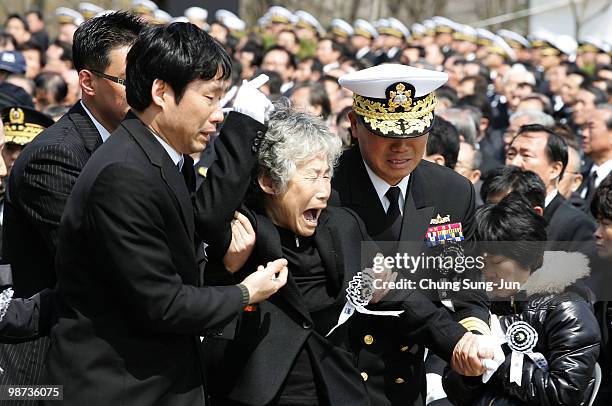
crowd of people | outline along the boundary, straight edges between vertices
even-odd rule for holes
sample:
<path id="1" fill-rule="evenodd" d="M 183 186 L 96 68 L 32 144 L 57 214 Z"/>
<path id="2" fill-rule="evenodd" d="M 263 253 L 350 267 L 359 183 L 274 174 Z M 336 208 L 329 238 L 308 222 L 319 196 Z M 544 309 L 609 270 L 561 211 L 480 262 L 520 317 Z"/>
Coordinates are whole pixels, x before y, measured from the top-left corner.
<path id="1" fill-rule="evenodd" d="M 62 385 L 65 404 L 272 405 L 567 405 L 608 404 L 612 396 L 611 309 L 612 231 L 612 43 L 588 36 L 579 40 L 539 29 L 525 37 L 511 30 L 487 31 L 437 16 L 409 27 L 394 17 L 374 21 L 333 19 L 327 30 L 310 13 L 273 6 L 252 27 L 226 9 L 209 16 L 204 8 L 192 7 L 175 19 L 150 0 L 134 0 L 131 11 L 106 10 L 91 3 L 56 10 L 57 38 L 51 41 L 40 11 L 8 15 L 0 35 L 0 75 L 2 212 L 2 264 L 0 268 L 0 382 L 4 385 Z M 427 292 L 390 288 L 413 277 L 392 266 L 377 274 L 369 270 L 376 255 L 390 255 L 403 249 L 414 256 L 482 255 L 485 267 L 476 273 L 435 269 L 436 282 L 481 280 L 501 286 L 504 281 L 518 282 L 518 288 Z M 35 398 L 12 400 L 7 404 L 34 404 Z M 370 278 L 386 284 L 374 288 Z"/>

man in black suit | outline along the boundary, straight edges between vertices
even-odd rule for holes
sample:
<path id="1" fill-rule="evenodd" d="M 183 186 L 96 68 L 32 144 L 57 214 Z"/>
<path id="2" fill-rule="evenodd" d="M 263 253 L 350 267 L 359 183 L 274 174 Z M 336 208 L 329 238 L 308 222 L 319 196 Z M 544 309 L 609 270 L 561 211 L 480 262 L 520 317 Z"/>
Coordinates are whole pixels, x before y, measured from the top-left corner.
<path id="1" fill-rule="evenodd" d="M 593 241 L 593 234 L 595 230 L 595 223 L 583 212 L 571 205 L 558 191 L 558 183 L 567 165 L 568 159 L 568 149 L 565 140 L 549 128 L 538 124 L 531 124 L 522 126 L 510 145 L 506 157 L 506 164 L 517 166 L 523 169 L 532 171 L 539 175 L 546 186 L 546 194 L 544 216 L 548 223 L 547 232 L 549 241 L 565 241 L 572 242 L 571 246 L 577 248 L 581 242 Z"/>
<path id="2" fill-rule="evenodd" d="M 14 163 L 9 181 L 4 213 L 3 243 L 3 259 L 12 264 L 15 297 L 28 298 L 47 288 L 54 288 L 56 281 L 54 261 L 57 243 L 57 231 L 66 201 L 79 174 L 92 154 L 119 124 L 128 110 L 123 81 L 125 77 L 125 59 L 129 49 L 143 28 L 143 23 L 133 15 L 119 12 L 93 19 L 81 25 L 74 35 L 73 56 L 82 93 L 82 100 L 78 102 L 56 123 L 41 133 L 27 146 Z M 35 342 L 1 347 L 0 363 L 7 371 L 2 377 L 3 384 L 34 384 L 38 382 L 48 343 L 46 338 Z"/>
<path id="3" fill-rule="evenodd" d="M 334 203 L 351 208 L 363 219 L 369 235 L 376 241 L 397 241 L 425 243 L 426 235 L 430 237 L 428 245 L 441 245 L 445 237 L 438 231 L 447 226 L 454 229 L 458 239 L 473 240 L 475 192 L 471 183 L 451 169 L 422 160 L 428 139 L 427 135 L 433 124 L 436 99 L 433 91 L 447 81 L 447 74 L 399 65 L 382 65 L 343 76 L 338 82 L 354 92 L 353 111 L 349 113 L 352 134 L 357 137 L 359 144 L 343 154 L 332 182 Z M 367 316 L 358 314 L 352 324 L 350 332 L 358 362 L 372 405 L 416 405 L 425 403 L 425 377 L 423 359 L 427 338 L 415 334 L 408 344 L 400 339 L 398 323 L 390 318 Z M 460 349 L 464 339 L 476 337 L 467 330 L 489 335 L 487 302 L 479 295 L 474 302 L 446 302 L 455 320 L 461 322 L 466 329 L 466 334 L 454 350 Z M 453 354 L 451 366 L 465 374 L 455 357 L 458 353 L 451 348 L 447 351 Z M 421 309 L 415 305 L 414 311 L 417 315 Z"/>
<path id="4" fill-rule="evenodd" d="M 188 154 L 201 152 L 224 117 L 219 105 L 231 72 L 230 58 L 222 47 L 209 35 L 192 24 L 176 23 L 166 26 L 155 26 L 142 33 L 128 54 L 126 96 L 132 109 L 112 136 L 86 164 L 69 197 L 59 231 L 57 258 L 59 308 L 57 324 L 52 329 L 47 369 L 49 382 L 64 385 L 64 404 L 194 405 L 207 403 L 199 336 L 207 330 L 222 328 L 240 313 L 245 306 L 266 299 L 284 285 L 287 275 L 286 260 L 278 260 L 258 269 L 237 285 L 218 287 L 203 287 L 203 274 L 198 265 L 197 249 L 202 244 L 197 237 L 192 194 L 195 183 L 192 161 Z M 244 133 L 262 135 L 263 125 L 239 113 L 231 113 L 218 141 L 228 138 L 242 155 L 258 151 L 259 138 L 245 144 Z M 223 194 L 201 191 L 199 197 L 209 211 L 222 202 Z M 217 149 L 219 167 L 231 162 L 231 147 Z M 241 180 L 250 174 L 249 168 L 234 176 Z M 226 179 L 232 188 L 234 179 Z"/>
<path id="5" fill-rule="evenodd" d="M 598 107 L 591 111 L 582 132 L 583 143 L 583 147 L 585 155 L 592 159 L 593 163 L 588 168 L 585 174 L 583 183 L 577 193 L 578 196 L 584 199 L 584 211 L 590 215 L 590 205 L 596 189 L 612 170 L 612 107 L 609 104 Z"/>

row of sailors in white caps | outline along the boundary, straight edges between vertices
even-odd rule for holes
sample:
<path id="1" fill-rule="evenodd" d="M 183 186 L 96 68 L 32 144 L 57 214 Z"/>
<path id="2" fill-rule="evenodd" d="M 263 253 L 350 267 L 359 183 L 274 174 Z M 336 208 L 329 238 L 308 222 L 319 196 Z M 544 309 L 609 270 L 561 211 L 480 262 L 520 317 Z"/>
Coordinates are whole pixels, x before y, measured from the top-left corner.
<path id="1" fill-rule="evenodd" d="M 572 37 L 565 35 L 558 35 L 542 30 L 535 31 L 528 39 L 513 31 L 501 29 L 495 33 L 485 29 L 473 27 L 455 22 L 445 17 L 436 16 L 419 23 L 415 23 L 409 28 L 396 18 L 382 18 L 372 23 L 359 18 L 352 25 L 344 20 L 336 18 L 331 21 L 330 32 L 335 37 L 341 40 L 357 35 L 373 40 L 380 35 L 388 35 L 398 37 L 405 41 L 417 40 L 427 35 L 449 34 L 453 40 L 473 42 L 488 47 L 490 51 L 498 53 L 511 60 L 516 60 L 518 51 L 522 49 L 538 48 L 544 52 L 562 54 L 572 57 L 578 52 L 612 53 L 612 44 L 591 36 L 583 38 L 578 44 Z M 282 6 L 273 6 L 257 21 L 260 28 L 275 24 L 288 27 L 305 28 L 320 37 L 326 36 L 326 31 L 316 18 L 308 12 L 301 10 L 294 13 Z M 149 18 L 151 22 L 163 24 L 178 21 L 189 21 L 207 30 L 208 11 L 200 7 L 191 7 L 185 10 L 184 16 L 174 18 L 166 12 L 162 10 L 151 0 L 133 0 L 131 9 L 135 12 Z M 70 23 L 78 26 L 83 21 L 111 11 L 91 3 L 81 2 L 77 11 L 64 7 L 59 7 L 56 12 L 59 24 Z M 224 25 L 233 33 L 240 33 L 245 31 L 247 27 L 246 23 L 232 12 L 221 9 L 214 14 L 214 20 Z"/>
<path id="2" fill-rule="evenodd" d="M 156 3 L 150 0 L 133 0 L 131 6 L 132 11 L 143 16 L 153 23 L 162 24 L 166 24 L 174 22 L 191 22 L 203 29 L 207 28 L 208 11 L 200 7 L 190 7 L 186 9 L 183 16 L 174 17 L 165 11 L 159 8 Z M 95 4 L 87 2 L 81 2 L 78 6 L 78 11 L 67 7 L 58 7 L 55 13 L 58 24 L 70 24 L 78 26 L 85 21 L 114 11 L 105 9 Z M 246 23 L 233 14 L 225 10 L 219 10 L 220 14 L 216 19 L 229 27 L 236 27 L 240 30 L 246 29 Z"/>
<path id="3" fill-rule="evenodd" d="M 596 52 L 608 53 L 612 51 L 612 45 L 592 36 L 583 38 L 578 44 L 573 38 L 566 35 L 556 35 L 552 33 L 540 30 L 531 35 L 529 39 L 513 31 L 503 29 L 494 33 L 488 30 L 458 23 L 444 17 L 437 16 L 420 23 L 415 23 L 409 28 L 396 18 L 382 18 L 372 23 L 361 19 L 356 20 L 353 25 L 341 19 L 337 18 L 331 21 L 330 30 L 335 37 L 344 38 L 349 38 L 355 35 L 360 35 L 374 40 L 381 34 L 396 36 L 408 41 L 421 39 L 424 35 L 450 34 L 454 40 L 463 40 L 489 46 L 495 51 L 512 60 L 518 59 L 516 51 L 520 49 L 541 48 L 550 48 L 551 52 L 556 52 L 570 56 L 580 52 Z M 309 28 L 320 36 L 325 35 L 325 30 L 315 17 L 304 11 L 300 10 L 293 13 L 282 6 L 272 6 L 258 21 L 259 26 L 266 26 L 270 24 L 286 24 L 290 26 Z"/>

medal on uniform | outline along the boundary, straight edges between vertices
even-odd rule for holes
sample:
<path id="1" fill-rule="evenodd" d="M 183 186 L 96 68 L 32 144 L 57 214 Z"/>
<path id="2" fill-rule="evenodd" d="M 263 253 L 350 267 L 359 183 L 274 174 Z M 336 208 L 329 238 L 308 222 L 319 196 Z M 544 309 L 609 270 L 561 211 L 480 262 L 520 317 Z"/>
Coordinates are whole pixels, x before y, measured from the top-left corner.
<path id="1" fill-rule="evenodd" d="M 460 223 L 446 224 L 429 227 L 426 234 L 426 242 L 428 247 L 432 248 L 445 243 L 450 242 L 459 242 L 464 240 L 463 232 L 462 228 L 462 224 Z"/>
<path id="2" fill-rule="evenodd" d="M 548 370 L 548 365 L 546 360 L 542 354 L 537 352 L 533 352 L 538 340 L 538 333 L 531 325 L 523 321 L 516 321 L 509 326 L 506 332 L 505 338 L 508 345 L 512 351 L 510 371 L 510 383 L 514 382 L 519 386 L 521 386 L 522 371 L 524 358 L 524 354 L 528 356 L 533 360 L 537 367 L 546 371 Z"/>
<path id="3" fill-rule="evenodd" d="M 327 333 L 326 337 L 330 335 L 334 330 L 346 322 L 356 311 L 363 314 L 385 316 L 393 316 L 398 317 L 404 311 L 373 311 L 365 308 L 370 302 L 373 296 L 375 290 L 374 286 L 374 274 L 372 270 L 368 268 L 363 272 L 359 272 L 351 280 L 346 290 L 347 294 L 346 297 L 347 301 L 344 306 L 340 314 L 337 324 Z"/>

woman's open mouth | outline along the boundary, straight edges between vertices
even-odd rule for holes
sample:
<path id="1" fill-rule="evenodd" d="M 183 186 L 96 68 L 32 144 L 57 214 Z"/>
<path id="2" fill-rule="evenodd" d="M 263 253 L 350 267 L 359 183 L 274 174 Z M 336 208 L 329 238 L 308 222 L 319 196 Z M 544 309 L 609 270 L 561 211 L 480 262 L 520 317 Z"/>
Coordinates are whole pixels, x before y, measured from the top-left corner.
<path id="1" fill-rule="evenodd" d="M 323 209 L 319 209 L 313 208 L 314 209 L 309 209 L 304 212 L 303 216 L 306 221 L 311 224 L 316 225 L 318 221 L 318 217 L 319 217 L 322 210 Z"/>

